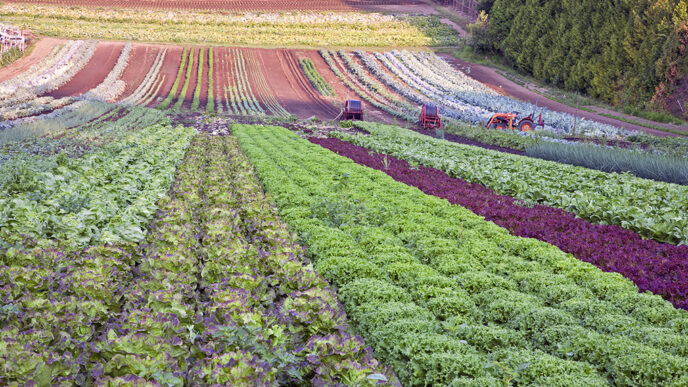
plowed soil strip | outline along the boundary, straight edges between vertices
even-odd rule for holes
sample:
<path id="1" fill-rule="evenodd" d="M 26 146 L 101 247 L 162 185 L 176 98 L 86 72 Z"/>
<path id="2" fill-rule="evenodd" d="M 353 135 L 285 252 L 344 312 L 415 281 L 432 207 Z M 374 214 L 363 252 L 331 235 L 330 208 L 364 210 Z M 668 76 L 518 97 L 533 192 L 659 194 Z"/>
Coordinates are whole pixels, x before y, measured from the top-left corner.
<path id="1" fill-rule="evenodd" d="M 52 97 L 59 98 L 70 96 L 76 96 L 86 92 L 96 87 L 103 82 L 109 73 L 114 67 L 124 46 L 124 43 L 101 42 L 96 46 L 96 51 L 90 61 L 68 82 L 56 90 L 47 94 Z"/>
<path id="2" fill-rule="evenodd" d="M 148 45 L 138 45 L 134 44 L 132 48 L 128 64 L 120 78 L 125 82 L 126 86 L 124 91 L 121 96 L 122 99 L 127 97 L 135 91 L 143 81 L 153 64 L 160 49 L 156 46 Z"/>
<path id="3" fill-rule="evenodd" d="M 258 50 L 259 54 L 263 58 L 264 67 L 267 71 L 265 73 L 268 83 L 282 106 L 289 112 L 300 118 L 308 118 L 313 116 L 317 116 L 323 119 L 333 119 L 339 112 L 332 112 L 337 108 L 326 109 L 322 106 L 314 99 L 297 79 L 289 62 L 290 60 L 283 50 Z"/>
<path id="4" fill-rule="evenodd" d="M 197 82 L 199 62 L 200 59 L 201 47 L 195 47 L 193 55 L 193 66 L 189 78 L 188 90 L 186 92 L 184 98 L 183 109 L 190 109 Z"/>
<path id="5" fill-rule="evenodd" d="M 214 91 L 214 95 L 217 112 L 226 112 L 226 107 L 224 97 L 224 90 L 227 78 L 227 73 L 224 66 L 226 59 L 226 48 L 216 47 L 214 50 Z"/>
<path id="6" fill-rule="evenodd" d="M 168 96 L 176 79 L 179 67 L 181 63 L 183 47 L 179 46 L 169 46 L 168 50 L 159 75 L 161 79 L 164 75 L 164 80 L 158 91 L 157 96 L 150 102 L 149 107 L 155 107 L 163 100 Z M 181 90 L 181 85 L 179 87 Z M 172 103 L 174 103 L 173 99 Z"/>
<path id="7" fill-rule="evenodd" d="M 5 67 L 0 69 L 0 82 L 3 82 L 11 78 L 13 78 L 30 69 L 34 65 L 38 63 L 46 57 L 56 45 L 63 43 L 61 40 L 53 38 L 43 38 L 34 44 L 32 51 L 26 56 Z"/>
<path id="8" fill-rule="evenodd" d="M 265 73 L 266 68 L 265 67 L 261 57 L 254 51 L 245 50 L 245 54 L 247 62 L 247 66 L 249 73 L 249 80 L 251 87 L 255 90 L 258 100 L 265 109 L 266 113 L 270 113 L 275 116 L 287 117 L 289 114 L 281 105 L 277 98 L 275 93 L 270 87 L 267 81 Z"/>

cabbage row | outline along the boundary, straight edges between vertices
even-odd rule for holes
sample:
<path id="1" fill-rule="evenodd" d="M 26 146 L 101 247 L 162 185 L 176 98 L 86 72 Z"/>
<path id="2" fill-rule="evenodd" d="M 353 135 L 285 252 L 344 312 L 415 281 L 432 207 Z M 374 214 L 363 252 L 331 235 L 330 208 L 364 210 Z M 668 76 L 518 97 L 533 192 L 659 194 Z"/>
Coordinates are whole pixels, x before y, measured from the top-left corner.
<path id="1" fill-rule="evenodd" d="M 593 223 L 618 225 L 660 242 L 676 244 L 688 244 L 688 193 L 688 187 L 674 184 L 648 180 L 628 174 L 609 173 L 543 160 L 536 159 L 439 140 L 396 127 L 372 123 L 356 123 L 362 128 L 370 132 L 370 136 L 338 136 L 349 142 L 406 160 L 439 169 L 454 177 L 481 184 L 500 193 L 531 203 L 543 204 L 563 209 Z"/>
<path id="2" fill-rule="evenodd" d="M 135 131 L 118 140 L 75 159 L 58 155 L 49 168 L 38 158 L 37 164 L 20 162 L 3 169 L 3 193 L 0 199 L 0 240 L 7 244 L 23 243 L 29 240 L 59 240 L 65 245 L 80 247 L 101 243 L 124 241 L 138 242 L 143 239 L 145 226 L 152 216 L 158 199 L 164 195 L 174 178 L 174 172 L 195 133 L 194 129 L 159 124 L 144 129 Z"/>
<path id="3" fill-rule="evenodd" d="M 9 249 L 0 254 L 0 292 L 2 329 L 0 333 L 0 385 L 12 383 L 122 385 L 137 384 L 172 385 L 265 385 L 306 383 L 317 385 L 371 385 L 386 378 L 359 338 L 348 334 L 345 314 L 328 284 L 303 262 L 303 252 L 262 191 L 250 165 L 233 138 L 197 136 L 177 173 L 177 181 L 163 200 L 144 243 L 92 248 L 69 254 L 53 249 L 28 251 Z"/>
<path id="4" fill-rule="evenodd" d="M 257 174 L 278 205 L 282 218 L 300 234 L 320 273 L 336 286 L 352 325 L 374 349 L 377 358 L 394 368 L 403 385 L 495 385 L 500 384 L 561 386 L 576 385 L 683 385 L 688 383 L 688 355 L 680 337 L 688 332 L 688 314 L 654 295 L 640 294 L 632 283 L 616 273 L 605 273 L 545 243 L 517 237 L 467 210 L 397 182 L 381 172 L 358 165 L 281 128 L 235 125 L 232 129 L 257 170 Z"/>

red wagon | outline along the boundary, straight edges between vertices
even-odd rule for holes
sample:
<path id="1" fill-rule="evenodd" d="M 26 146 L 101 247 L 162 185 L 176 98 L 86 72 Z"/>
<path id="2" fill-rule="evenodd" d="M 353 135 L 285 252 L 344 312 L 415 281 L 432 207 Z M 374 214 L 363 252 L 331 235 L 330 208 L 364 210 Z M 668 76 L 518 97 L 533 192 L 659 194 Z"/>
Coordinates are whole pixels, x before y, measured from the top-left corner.
<path id="1" fill-rule="evenodd" d="M 439 109 L 436 105 L 424 104 L 422 107 L 419 120 L 419 125 L 421 129 L 440 129 L 442 125 L 441 116 L 440 118 Z"/>
<path id="2" fill-rule="evenodd" d="M 363 120 L 363 111 L 362 104 L 360 100 L 347 100 L 345 104 L 344 110 L 342 114 L 342 120 Z"/>

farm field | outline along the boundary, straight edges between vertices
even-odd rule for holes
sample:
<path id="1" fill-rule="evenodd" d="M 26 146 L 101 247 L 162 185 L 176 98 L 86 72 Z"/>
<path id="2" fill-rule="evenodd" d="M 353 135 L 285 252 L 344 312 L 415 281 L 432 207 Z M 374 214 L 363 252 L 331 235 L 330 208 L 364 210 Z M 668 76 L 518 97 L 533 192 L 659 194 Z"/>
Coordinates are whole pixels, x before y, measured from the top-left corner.
<path id="1" fill-rule="evenodd" d="M 110 7 L 117 8 L 171 9 L 208 10 L 241 11 L 282 11 L 305 10 L 347 11 L 360 10 L 375 10 L 382 6 L 399 6 L 411 7 L 425 3 L 417 0 L 310 0 L 288 1 L 260 0 L 255 1 L 235 0 L 217 0 L 205 1 L 183 0 L 158 0 L 154 1 L 128 0 L 100 0 L 96 1 L 74 0 L 23 0 L 19 1 L 6 1 L 7 3 L 38 4 L 66 6 Z"/>
<path id="2" fill-rule="evenodd" d="M 0 4 L 0 17 L 38 31 L 33 51 L 0 70 L 0 385 L 187 386 L 688 386 L 688 139 L 633 131 L 506 96 L 434 52 L 460 42 L 436 16 L 410 16 L 416 1 L 301 1 L 292 13 L 280 10 L 293 2 L 102 1 L 98 3 L 58 0 Z M 518 112 L 545 121 L 531 130 L 486 129 L 485 124 L 495 113 Z M 443 127 L 424 130 L 418 120 L 422 105 L 437 106 Z M 343 120 L 345 99 L 362 101 L 363 120 Z M 375 13 L 384 6 L 408 12 Z"/>
<path id="3" fill-rule="evenodd" d="M 41 35 L 80 39 L 125 40 L 165 43 L 180 43 L 283 48 L 288 47 L 404 47 L 455 46 L 461 42 L 454 30 L 435 16 L 401 14 L 397 16 L 373 12 L 337 12 L 327 11 L 231 13 L 155 10 L 140 11 L 136 9 L 45 6 L 2 3 L 0 7 L 0 17 L 6 22 L 30 29 Z"/>

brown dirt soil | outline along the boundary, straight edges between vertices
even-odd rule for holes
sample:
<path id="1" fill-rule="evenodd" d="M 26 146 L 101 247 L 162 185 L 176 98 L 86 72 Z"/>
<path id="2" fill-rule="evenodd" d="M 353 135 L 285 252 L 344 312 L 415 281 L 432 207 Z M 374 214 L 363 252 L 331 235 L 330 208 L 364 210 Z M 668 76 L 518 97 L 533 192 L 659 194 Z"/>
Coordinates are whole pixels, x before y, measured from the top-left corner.
<path id="1" fill-rule="evenodd" d="M 398 5 L 423 5 L 423 1 L 417 0 L 287 0 L 210 0 L 206 1 L 188 0 L 66 0 L 9 0 L 8 3 L 48 4 L 66 6 L 81 6 L 127 8 L 170 9 L 203 10 L 252 11 L 270 11 L 315 10 L 349 11 L 354 10 L 374 10 L 378 7 Z"/>
<path id="2" fill-rule="evenodd" d="M 265 73 L 269 86 L 274 92 L 277 99 L 286 110 L 300 118 L 308 118 L 314 116 L 327 120 L 335 118 L 339 113 L 339 109 L 320 97 L 318 93 L 304 76 L 293 53 L 286 50 L 255 49 L 261 57 L 264 64 Z"/>
<path id="3" fill-rule="evenodd" d="M 230 58 L 229 48 L 222 47 L 215 51 L 215 61 L 216 71 L 214 75 L 215 79 L 215 84 L 216 104 L 221 104 L 225 110 L 228 102 L 225 98 L 225 87 L 229 86 L 230 76 L 229 64 Z"/>
<path id="4" fill-rule="evenodd" d="M 209 84 L 209 52 L 210 48 L 206 48 L 204 52 L 204 63 L 202 76 L 202 80 L 200 92 L 200 99 L 199 97 L 200 103 L 198 109 L 200 111 L 205 111 L 207 103 L 208 98 Z"/>
<path id="5" fill-rule="evenodd" d="M 193 58 L 193 66 L 190 74 L 188 88 L 184 97 L 184 101 L 183 105 L 182 105 L 184 109 L 189 109 L 191 105 L 197 82 L 199 63 L 199 59 L 200 55 L 201 47 L 194 47 Z M 183 88 L 183 84 L 184 83 L 180 84 L 180 88 Z"/>
<path id="6" fill-rule="evenodd" d="M 265 73 L 266 68 L 262 58 L 259 53 L 253 50 L 244 50 L 243 53 L 245 57 L 246 61 L 249 83 L 256 97 L 266 114 L 275 113 L 270 109 L 271 103 L 280 103 L 275 93 L 270 86 L 267 80 Z"/>
<path id="7" fill-rule="evenodd" d="M 120 79 L 124 81 L 126 85 L 125 89 L 119 99 L 123 99 L 132 94 L 141 84 L 155 61 L 156 57 L 160 50 L 159 47 L 151 45 L 133 44 L 128 64 L 123 73 Z"/>
<path id="8" fill-rule="evenodd" d="M 96 87 L 103 82 L 109 73 L 114 67 L 119 57 L 124 45 L 123 43 L 105 42 L 98 42 L 95 53 L 89 62 L 66 83 L 53 92 L 46 94 L 52 97 L 57 98 L 80 95 Z"/>
<path id="9" fill-rule="evenodd" d="M 168 96 L 176 79 L 178 71 L 182 58 L 183 46 L 168 46 L 166 55 L 160 70 L 159 77 L 165 76 L 164 82 L 160 88 L 157 95 L 148 106 L 151 107 L 155 107 Z M 180 84 L 179 89 L 184 85 Z"/>
<path id="10" fill-rule="evenodd" d="M 0 69 L 0 82 L 3 82 L 11 78 L 15 77 L 28 70 L 34 65 L 38 63 L 46 57 L 50 53 L 54 46 L 64 42 L 63 40 L 54 38 L 42 38 L 35 43 L 31 53 L 24 57 Z"/>
<path id="11" fill-rule="evenodd" d="M 223 47 L 214 47 L 214 83 L 215 105 L 222 105 L 223 111 L 226 108 L 224 96 L 224 89 L 227 84 L 228 78 L 228 72 L 226 67 L 228 58 L 228 49 Z"/>
<path id="12" fill-rule="evenodd" d="M 644 132 L 657 136 L 677 136 L 677 135 L 629 123 L 571 107 L 567 105 L 551 100 L 526 88 L 511 81 L 499 74 L 492 68 L 458 59 L 448 54 L 439 54 L 442 58 L 455 67 L 461 69 L 466 67 L 470 68 L 470 77 L 491 87 L 501 89 L 507 96 L 531 103 L 539 106 L 543 106 L 551 110 L 566 113 L 629 130 Z"/>
<path id="13" fill-rule="evenodd" d="M 363 105 L 363 112 L 365 119 L 371 119 L 386 123 L 393 123 L 395 118 L 372 105 L 361 95 L 350 89 L 332 70 L 322 57 L 317 51 L 311 51 L 309 57 L 322 77 L 334 88 L 337 93 L 337 101 L 339 105 L 340 112 L 344 105 L 348 91 L 349 99 L 358 99 Z M 347 74 L 347 70 L 340 67 L 338 67 L 343 74 Z"/>

